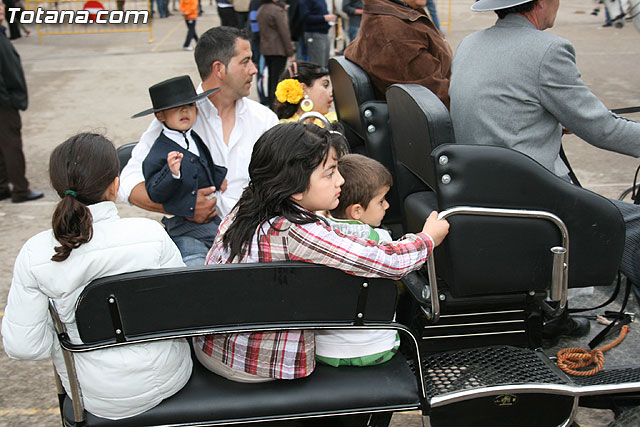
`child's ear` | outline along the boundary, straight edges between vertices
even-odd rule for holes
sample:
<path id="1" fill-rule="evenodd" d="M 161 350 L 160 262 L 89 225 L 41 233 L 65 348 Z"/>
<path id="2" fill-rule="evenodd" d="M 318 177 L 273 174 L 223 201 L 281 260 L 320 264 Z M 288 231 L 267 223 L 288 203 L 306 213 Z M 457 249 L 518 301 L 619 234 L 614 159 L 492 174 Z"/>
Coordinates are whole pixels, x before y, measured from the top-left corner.
<path id="1" fill-rule="evenodd" d="M 359 220 L 362 216 L 364 212 L 364 208 L 360 204 L 356 203 L 349 206 L 345 209 L 345 213 L 348 219 Z"/>
<path id="2" fill-rule="evenodd" d="M 159 112 L 154 112 L 155 117 L 160 121 L 163 122 L 165 122 L 166 118 L 165 117 L 164 111 L 157 111 Z"/>
<path id="3" fill-rule="evenodd" d="M 295 193 L 290 196 L 294 201 L 299 202 L 303 199 L 303 193 Z"/>
<path id="4" fill-rule="evenodd" d="M 103 201 L 111 201 L 115 202 L 117 199 L 118 192 L 120 181 L 119 177 L 116 177 L 109 186 L 108 186 L 103 195 Z"/>

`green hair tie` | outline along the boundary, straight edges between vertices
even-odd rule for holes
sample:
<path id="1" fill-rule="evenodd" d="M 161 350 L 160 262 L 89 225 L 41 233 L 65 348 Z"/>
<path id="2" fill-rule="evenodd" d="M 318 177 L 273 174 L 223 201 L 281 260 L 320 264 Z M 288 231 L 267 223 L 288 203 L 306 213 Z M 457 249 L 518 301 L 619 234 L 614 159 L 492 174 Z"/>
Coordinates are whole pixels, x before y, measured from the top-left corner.
<path id="1" fill-rule="evenodd" d="M 65 192 L 65 196 L 68 195 L 70 195 L 75 198 L 76 196 L 77 198 L 77 193 L 75 191 L 71 190 L 66 190 Z"/>

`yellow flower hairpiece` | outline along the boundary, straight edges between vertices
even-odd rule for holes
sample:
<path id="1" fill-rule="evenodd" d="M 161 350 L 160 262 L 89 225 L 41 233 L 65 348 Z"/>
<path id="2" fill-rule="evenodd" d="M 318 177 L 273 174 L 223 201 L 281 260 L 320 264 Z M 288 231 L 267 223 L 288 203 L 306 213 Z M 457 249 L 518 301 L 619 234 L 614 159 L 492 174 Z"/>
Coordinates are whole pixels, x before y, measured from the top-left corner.
<path id="1" fill-rule="evenodd" d="M 304 93 L 301 85 L 299 81 L 295 79 L 284 79 L 278 83 L 276 88 L 275 95 L 278 101 L 282 103 L 287 102 L 291 104 L 297 104 L 303 99 Z"/>

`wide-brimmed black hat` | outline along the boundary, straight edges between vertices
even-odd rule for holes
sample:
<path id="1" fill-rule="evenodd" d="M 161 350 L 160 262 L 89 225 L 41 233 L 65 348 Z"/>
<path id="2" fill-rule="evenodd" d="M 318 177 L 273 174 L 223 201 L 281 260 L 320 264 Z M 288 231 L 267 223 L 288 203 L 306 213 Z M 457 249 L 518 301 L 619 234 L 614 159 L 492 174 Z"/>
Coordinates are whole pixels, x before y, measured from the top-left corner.
<path id="1" fill-rule="evenodd" d="M 149 92 L 152 102 L 153 108 L 147 109 L 132 116 L 131 118 L 136 118 L 156 112 L 184 105 L 190 104 L 207 96 L 219 90 L 219 88 L 215 88 L 204 92 L 200 94 L 196 94 L 191 78 L 187 75 L 172 78 L 156 84 L 149 88 Z"/>

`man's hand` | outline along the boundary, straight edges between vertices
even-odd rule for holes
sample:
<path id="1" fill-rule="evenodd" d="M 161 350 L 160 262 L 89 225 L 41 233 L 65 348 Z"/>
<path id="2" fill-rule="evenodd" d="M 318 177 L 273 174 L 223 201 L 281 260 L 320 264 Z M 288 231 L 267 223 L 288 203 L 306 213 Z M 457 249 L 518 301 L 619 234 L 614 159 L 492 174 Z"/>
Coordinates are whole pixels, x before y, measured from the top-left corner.
<path id="1" fill-rule="evenodd" d="M 225 178 L 222 183 L 220 187 L 220 192 L 222 193 L 226 191 L 227 187 L 227 179 Z"/>
<path id="2" fill-rule="evenodd" d="M 183 154 L 177 151 L 170 151 L 167 156 L 167 160 L 168 166 L 171 172 L 175 176 L 180 176 L 180 171 L 181 161 L 183 157 Z"/>
<path id="3" fill-rule="evenodd" d="M 190 220 L 197 223 L 207 223 L 213 219 L 217 214 L 217 199 L 213 194 L 215 191 L 215 186 L 198 189 L 195 210 L 193 218 L 187 218 Z"/>
<path id="4" fill-rule="evenodd" d="M 337 19 L 337 15 L 333 14 L 328 14 L 323 16 L 326 22 L 335 22 Z"/>

